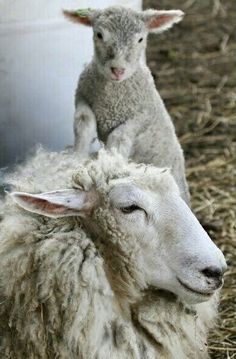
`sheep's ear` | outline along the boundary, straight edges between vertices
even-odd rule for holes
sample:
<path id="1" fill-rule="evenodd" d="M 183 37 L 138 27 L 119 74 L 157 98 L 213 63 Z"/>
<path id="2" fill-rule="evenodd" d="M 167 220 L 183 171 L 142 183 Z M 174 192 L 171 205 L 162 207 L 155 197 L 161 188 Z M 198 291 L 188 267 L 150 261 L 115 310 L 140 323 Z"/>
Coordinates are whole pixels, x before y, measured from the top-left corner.
<path id="1" fill-rule="evenodd" d="M 75 11 L 63 10 L 63 12 L 64 16 L 70 21 L 76 23 L 82 24 L 86 26 L 92 26 L 92 13 L 95 11 L 91 9 L 80 9 Z"/>
<path id="2" fill-rule="evenodd" d="M 86 191 L 70 189 L 64 189 L 66 190 L 61 190 L 49 192 L 38 194 L 32 194 L 21 192 L 13 192 L 10 194 L 14 201 L 23 208 L 28 211 L 43 215 L 50 217 L 56 218 L 68 216 L 76 216 L 85 217 L 89 216 L 98 204 L 98 196 L 96 192 L 91 190 L 87 192 Z"/>
<path id="3" fill-rule="evenodd" d="M 151 32 L 156 33 L 160 33 L 168 29 L 174 25 L 176 23 L 180 22 L 185 14 L 180 10 L 160 10 L 162 11 L 154 10 L 150 10 L 152 9 L 144 11 L 143 10 L 142 17 L 148 28 L 150 33 Z"/>

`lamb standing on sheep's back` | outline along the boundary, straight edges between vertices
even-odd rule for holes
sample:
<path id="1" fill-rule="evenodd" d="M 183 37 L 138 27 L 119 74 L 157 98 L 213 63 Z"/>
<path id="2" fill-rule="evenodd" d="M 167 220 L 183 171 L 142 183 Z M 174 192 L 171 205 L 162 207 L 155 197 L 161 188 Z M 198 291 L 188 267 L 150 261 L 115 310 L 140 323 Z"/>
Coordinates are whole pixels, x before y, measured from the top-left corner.
<path id="1" fill-rule="evenodd" d="M 174 359 L 207 358 L 206 340 L 208 329 L 212 326 L 216 312 L 217 290 L 221 285 L 226 264 L 223 255 L 210 239 L 181 197 L 177 185 L 168 171 L 149 166 L 128 163 L 118 154 L 108 154 L 103 150 L 99 152 L 98 158 L 79 165 L 76 154 L 60 153 L 47 153 L 41 150 L 37 155 L 10 177 L 11 183 L 17 191 L 8 196 L 2 207 L 2 218 L 0 232 L 0 357 L 6 359 Z M 38 195 L 31 195 L 27 192 L 42 193 Z M 20 205 L 13 203 L 12 198 Z"/>
<path id="2" fill-rule="evenodd" d="M 179 10 L 162 11 L 150 10 L 139 12 L 123 7 L 111 7 L 104 10 L 70 11 L 64 11 L 65 16 L 73 21 L 93 28 L 94 56 L 91 62 L 81 74 L 78 85 L 75 102 L 76 106 L 74 126 L 75 140 L 75 147 L 81 157 L 87 157 L 91 144 L 96 137 L 98 132 L 99 139 L 105 142 L 108 148 L 115 147 L 125 156 L 132 158 L 135 162 L 144 163 L 151 163 L 159 167 L 170 167 L 173 175 L 181 191 L 182 198 L 188 203 L 189 197 L 188 187 L 185 178 L 185 170 L 183 153 L 175 133 L 173 124 L 162 100 L 155 87 L 152 75 L 144 60 L 144 54 L 146 47 L 148 33 L 160 33 L 182 20 L 183 12 Z"/>

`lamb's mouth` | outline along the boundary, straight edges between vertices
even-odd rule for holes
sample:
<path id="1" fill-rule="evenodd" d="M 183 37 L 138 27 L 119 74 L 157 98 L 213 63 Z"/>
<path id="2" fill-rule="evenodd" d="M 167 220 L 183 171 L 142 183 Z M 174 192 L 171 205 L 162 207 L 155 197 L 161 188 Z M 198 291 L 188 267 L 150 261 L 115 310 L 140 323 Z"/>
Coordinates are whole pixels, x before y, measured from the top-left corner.
<path id="1" fill-rule="evenodd" d="M 115 82 L 122 82 L 124 79 L 124 77 L 116 78 L 118 77 L 111 77 L 111 80 Z"/>
<path id="2" fill-rule="evenodd" d="M 185 288 L 185 290 L 189 291 L 195 294 L 207 297 L 209 297 L 214 293 L 212 292 L 205 292 L 199 291 L 190 287 L 186 284 L 183 282 L 177 277 L 178 282 Z"/>

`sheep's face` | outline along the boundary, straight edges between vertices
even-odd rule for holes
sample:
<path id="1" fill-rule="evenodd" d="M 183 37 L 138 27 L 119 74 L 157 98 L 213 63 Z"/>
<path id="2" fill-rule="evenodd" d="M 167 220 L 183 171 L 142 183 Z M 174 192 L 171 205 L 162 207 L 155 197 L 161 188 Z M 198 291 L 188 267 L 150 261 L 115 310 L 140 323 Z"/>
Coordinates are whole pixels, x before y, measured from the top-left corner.
<path id="1" fill-rule="evenodd" d="M 121 7 L 111 7 L 104 10 L 94 11 L 65 11 L 64 14 L 69 20 L 93 27 L 94 37 L 94 41 L 95 61 L 101 74 L 105 76 L 108 80 L 120 82 L 132 76 L 138 68 L 144 52 L 146 45 L 147 36 L 149 32 L 161 32 L 171 27 L 174 23 L 179 22 L 182 18 L 183 14 L 180 10 L 166 11 L 161 11 L 149 10 L 141 12 L 137 12 L 133 10 Z"/>
<path id="2" fill-rule="evenodd" d="M 115 161 L 113 157 L 103 155 L 103 162 L 91 161 L 87 169 L 82 166 L 74 178 L 75 188 L 44 193 L 39 195 L 32 195 L 25 193 L 13 193 L 12 195 L 16 202 L 28 210 L 51 217 L 77 216 L 83 217 L 92 236 L 96 234 L 103 238 L 103 246 L 107 247 L 107 252 L 114 251 L 110 260 L 114 257 L 119 268 L 129 266 L 128 273 L 133 273 L 132 282 L 134 278 L 138 284 L 142 283 L 142 289 L 150 286 L 169 291 L 177 295 L 180 299 L 189 303 L 196 303 L 208 300 L 222 284 L 222 277 L 226 267 L 224 256 L 211 240 L 189 208 L 181 198 L 177 187 L 169 171 L 138 165 Z M 116 257 L 116 247 L 118 252 L 123 254 Z"/>
<path id="3" fill-rule="evenodd" d="M 116 13 L 118 14 L 110 13 L 110 14 L 106 12 L 94 20 L 93 32 L 94 30 L 94 48 L 96 64 L 97 64 L 99 72 L 106 77 L 106 79 L 113 81 L 120 82 L 132 76 L 137 69 L 140 63 L 142 55 L 146 47 L 147 36 L 148 32 L 143 21 L 135 17 L 133 18 L 127 13 Z"/>
<path id="4" fill-rule="evenodd" d="M 166 183 L 158 184 L 156 188 L 145 186 L 137 181 L 136 183 L 125 183 L 114 186 L 110 192 L 111 208 L 120 229 L 125 235 L 125 240 L 130 242 L 130 249 L 133 245 L 133 255 L 135 259 L 132 264 L 141 268 L 147 285 L 172 292 L 181 299 L 189 303 L 198 303 L 208 300 L 222 285 L 223 274 L 226 269 L 226 263 L 222 253 L 211 240 L 189 208 L 181 198 L 176 188 L 165 190 Z M 168 175 L 164 174 L 164 181 L 169 182 Z"/>

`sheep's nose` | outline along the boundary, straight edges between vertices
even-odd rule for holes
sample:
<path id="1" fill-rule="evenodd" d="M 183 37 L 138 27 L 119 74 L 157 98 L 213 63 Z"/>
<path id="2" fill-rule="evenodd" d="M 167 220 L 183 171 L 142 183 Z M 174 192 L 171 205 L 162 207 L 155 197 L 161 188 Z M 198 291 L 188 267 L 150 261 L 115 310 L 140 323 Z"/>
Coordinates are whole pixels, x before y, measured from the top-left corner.
<path id="1" fill-rule="evenodd" d="M 113 74 L 117 77 L 119 77 L 124 74 L 125 70 L 126 69 L 122 68 L 111 67 L 111 70 Z"/>
<path id="2" fill-rule="evenodd" d="M 201 271 L 204 276 L 209 280 L 212 280 L 217 283 L 218 287 L 219 286 L 223 283 L 222 282 L 223 275 L 227 268 L 226 266 L 219 267 L 215 267 L 213 266 L 211 267 L 207 267 L 205 268 Z"/>

